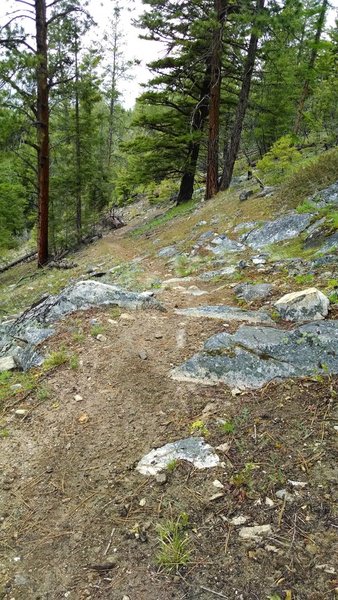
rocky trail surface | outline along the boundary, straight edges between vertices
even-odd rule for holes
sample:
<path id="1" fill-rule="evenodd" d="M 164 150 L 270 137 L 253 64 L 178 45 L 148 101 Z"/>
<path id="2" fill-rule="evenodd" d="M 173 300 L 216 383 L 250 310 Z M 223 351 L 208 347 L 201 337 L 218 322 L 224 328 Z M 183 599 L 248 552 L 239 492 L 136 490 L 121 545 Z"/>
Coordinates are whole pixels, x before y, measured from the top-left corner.
<path id="1" fill-rule="evenodd" d="M 260 234 L 271 243 L 295 238 L 314 223 L 308 215 L 276 219 L 277 241 L 272 224 L 249 224 L 250 234 L 232 228 L 225 233 L 211 220 L 199 225 L 200 213 L 190 228 L 195 231 L 187 252 L 177 243 L 165 246 L 165 233 L 158 245 L 155 232 L 145 233 L 130 250 L 130 227 L 104 238 L 104 260 L 95 260 L 91 269 L 86 256 L 77 275 L 60 292 L 45 297 L 22 315 L 4 320 L 1 326 L 1 360 L 13 360 L 4 369 L 0 427 L 0 599 L 9 600 L 110 599 L 114 600 L 225 599 L 318 600 L 336 597 L 334 496 L 337 479 L 335 456 L 338 335 L 336 307 L 312 287 L 323 289 L 323 263 L 329 280 L 335 279 L 336 252 L 289 259 L 274 258 L 259 242 Z M 124 289 L 133 287 L 116 265 L 109 266 L 109 256 L 125 257 L 128 277 L 141 275 L 148 292 Z M 313 274 L 312 279 L 298 280 L 282 280 L 286 272 L 291 277 Z M 277 301 L 289 291 L 301 291 L 296 297 Z M 187 271 L 187 259 L 199 269 Z M 17 367 L 28 369 L 18 376 Z"/>

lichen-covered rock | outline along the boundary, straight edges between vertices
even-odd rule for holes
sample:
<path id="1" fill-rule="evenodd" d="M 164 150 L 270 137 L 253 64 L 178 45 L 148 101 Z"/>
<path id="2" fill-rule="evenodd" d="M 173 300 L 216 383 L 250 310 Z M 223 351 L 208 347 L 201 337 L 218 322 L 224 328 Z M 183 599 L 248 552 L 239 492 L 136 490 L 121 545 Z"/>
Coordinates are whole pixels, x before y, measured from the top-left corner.
<path id="1" fill-rule="evenodd" d="M 247 389 L 257 389 L 269 382 L 275 380 L 330 373 L 338 374 L 338 321 L 318 321 L 299 326 L 290 331 L 286 331 L 270 327 L 242 325 L 235 334 L 221 333 L 211 337 L 206 341 L 203 351 L 197 354 L 171 372 L 172 377 L 177 380 L 197 382 L 207 384 L 224 383 L 232 388 Z"/>
<path id="2" fill-rule="evenodd" d="M 225 234 L 221 234 L 210 241 L 213 246 L 209 246 L 207 247 L 213 254 L 218 255 L 229 253 L 241 252 L 245 250 L 245 245 L 235 240 L 231 239 Z"/>
<path id="3" fill-rule="evenodd" d="M 267 298 L 271 294 L 273 287 L 271 284 L 264 283 L 262 284 L 257 284 L 243 283 L 237 285 L 234 289 L 235 294 L 237 298 L 245 300 L 246 302 L 250 302 Z"/>
<path id="4" fill-rule="evenodd" d="M 255 249 L 259 249 L 265 246 L 296 237 L 309 226 L 313 215 L 311 214 L 302 214 L 292 213 L 283 216 L 273 221 L 269 221 L 258 228 L 248 233 L 241 236 L 241 241 L 247 245 Z"/>
<path id="5" fill-rule="evenodd" d="M 328 313 L 330 302 L 326 296 L 316 288 L 312 287 L 302 291 L 294 292 L 285 295 L 275 303 L 275 307 L 282 319 L 290 321 L 296 321 L 300 322 L 313 321 L 325 318 Z"/>
<path id="6" fill-rule="evenodd" d="M 25 370 L 42 364 L 43 358 L 36 350 L 36 346 L 42 341 L 54 334 L 54 329 L 49 325 L 78 310 L 85 310 L 94 306 L 114 305 L 128 309 L 140 309 L 153 308 L 163 310 L 160 304 L 153 296 L 153 292 L 136 293 L 123 290 L 115 286 L 106 284 L 96 281 L 81 281 L 67 287 L 57 295 L 45 296 L 26 311 L 16 320 L 0 327 L 0 354 L 14 357 L 18 367 Z"/>
<path id="7" fill-rule="evenodd" d="M 54 322 L 66 315 L 79 310 L 85 310 L 96 306 L 113 305 L 128 309 L 160 308 L 160 304 L 148 293 L 136 293 L 123 290 L 116 286 L 103 283 L 96 281 L 87 280 L 85 281 L 80 281 L 66 288 L 56 296 L 48 296 L 23 314 L 13 325 L 14 330 L 20 323 L 24 323 L 31 329 L 35 323 L 46 324 Z"/>
<path id="8" fill-rule="evenodd" d="M 205 272 L 199 275 L 199 279 L 203 281 L 209 281 L 216 277 L 220 277 L 227 276 L 234 274 L 236 271 L 236 267 L 234 266 L 229 266 L 222 269 L 217 270 L 213 270 Z"/>
<path id="9" fill-rule="evenodd" d="M 178 255 L 179 253 L 176 247 L 174 246 L 163 247 L 158 253 L 158 256 L 162 258 L 171 258 Z"/>
<path id="10" fill-rule="evenodd" d="M 338 181 L 337 181 L 326 188 L 315 194 L 308 201 L 315 203 L 319 207 L 323 207 L 329 204 L 338 204 Z"/>
<path id="11" fill-rule="evenodd" d="M 142 458 L 139 462 L 136 468 L 142 475 L 155 475 L 166 468 L 171 461 L 181 460 L 185 460 L 192 463 L 196 468 L 201 469 L 216 467 L 221 461 L 210 445 L 205 442 L 203 438 L 199 437 L 191 437 L 166 444 L 159 448 L 153 450 Z"/>

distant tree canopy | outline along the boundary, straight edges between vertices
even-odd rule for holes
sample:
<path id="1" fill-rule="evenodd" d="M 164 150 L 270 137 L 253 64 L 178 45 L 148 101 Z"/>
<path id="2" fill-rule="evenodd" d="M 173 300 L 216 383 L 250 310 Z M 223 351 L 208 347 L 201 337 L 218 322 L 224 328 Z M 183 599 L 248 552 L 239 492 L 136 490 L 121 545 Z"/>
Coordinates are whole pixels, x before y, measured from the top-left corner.
<path id="1" fill-rule="evenodd" d="M 147 9 L 139 23 L 145 39 L 156 40 L 163 44 L 164 57 L 149 64 L 153 76 L 139 100 L 133 119 L 134 134 L 125 145 L 129 191 L 150 181 L 172 178 L 177 182 L 178 202 L 189 200 L 193 193 L 195 177 L 207 178 L 207 198 L 229 185 L 238 151 L 242 149 L 250 161 L 260 159 L 280 137 L 291 134 L 301 142 L 313 136 L 321 136 L 331 143 L 337 143 L 338 136 L 337 113 L 337 26 L 328 30 L 326 24 L 328 5 L 326 0 L 285 1 L 277 3 L 273 0 L 241 0 L 235 3 L 228 0 L 195 1 L 191 2 L 144 0 Z"/>
<path id="2" fill-rule="evenodd" d="M 321 139 L 328 145 L 338 142 L 338 26 L 327 28 L 328 0 L 169 0 L 143 0 L 145 10 L 138 23 L 141 37 L 161 43 L 164 51 L 150 63 L 151 77 L 132 112 L 124 110 L 119 99 L 119 86 L 129 69 L 122 55 L 123 42 L 121 20 L 122 3 L 113 2 L 109 22 L 99 44 L 90 42 L 87 33 L 96 27 L 84 0 L 56 0 L 49 4 L 44 0 L 16 0 L 17 8 L 0 27 L 0 247 L 11 247 L 26 229 L 37 233 L 40 266 L 45 264 L 50 254 L 79 243 L 97 220 L 102 210 L 116 202 L 128 202 L 140 192 L 158 189 L 155 196 L 174 196 L 179 204 L 192 198 L 196 182 L 206 184 L 206 199 L 230 185 L 237 156 L 245 156 L 249 165 L 261 159 L 270 149 L 288 152 L 284 144 L 302 144 Z M 34 22 L 34 33 L 25 27 L 27 19 Z"/>

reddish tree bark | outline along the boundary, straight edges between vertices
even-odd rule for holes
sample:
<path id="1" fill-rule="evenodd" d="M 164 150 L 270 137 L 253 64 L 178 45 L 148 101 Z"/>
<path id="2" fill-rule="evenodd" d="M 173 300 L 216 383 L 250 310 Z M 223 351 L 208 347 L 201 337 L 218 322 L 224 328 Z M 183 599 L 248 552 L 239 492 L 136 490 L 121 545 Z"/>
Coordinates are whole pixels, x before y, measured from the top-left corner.
<path id="1" fill-rule="evenodd" d="M 49 194 L 49 99 L 48 76 L 47 39 L 47 29 L 46 6 L 45 0 L 35 0 L 35 9 L 37 56 L 37 134 L 38 156 L 38 266 L 44 265 L 48 260 L 48 216 Z"/>
<path id="2" fill-rule="evenodd" d="M 212 197 L 218 192 L 218 173 L 219 151 L 219 118 L 220 104 L 221 82 L 222 58 L 222 42 L 224 22 L 226 17 L 226 2 L 223 0 L 214 0 L 214 7 L 218 22 L 218 26 L 214 30 L 212 38 L 211 59 L 210 105 L 209 106 L 209 125 L 208 142 L 207 163 L 206 200 Z"/>
<path id="3" fill-rule="evenodd" d="M 321 6 L 318 18 L 314 42 L 308 65 L 308 75 L 303 84 L 303 88 L 299 102 L 293 131 L 297 135 L 299 134 L 301 127 L 306 100 L 310 96 L 311 90 L 311 76 L 314 68 L 318 53 L 318 45 L 320 41 L 324 26 L 325 18 L 328 6 L 328 0 L 323 0 Z"/>
<path id="4" fill-rule="evenodd" d="M 243 126 L 248 103 L 251 84 L 257 49 L 259 36 L 257 31 L 253 28 L 250 38 L 249 44 L 244 70 L 235 119 L 227 149 L 226 149 L 221 181 L 220 186 L 220 190 L 226 190 L 230 185 L 232 178 L 234 166 L 238 154 Z M 256 7 L 256 16 L 264 7 L 265 0 L 257 0 Z"/>

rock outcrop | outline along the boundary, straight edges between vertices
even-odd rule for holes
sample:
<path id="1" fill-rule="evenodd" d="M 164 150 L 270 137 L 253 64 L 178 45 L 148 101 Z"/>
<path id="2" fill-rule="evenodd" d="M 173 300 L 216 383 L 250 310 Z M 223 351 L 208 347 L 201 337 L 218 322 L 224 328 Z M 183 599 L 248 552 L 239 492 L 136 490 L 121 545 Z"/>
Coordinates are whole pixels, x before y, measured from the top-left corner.
<path id="1" fill-rule="evenodd" d="M 330 302 L 326 296 L 316 288 L 312 287 L 302 291 L 294 292 L 285 295 L 275 303 L 275 307 L 282 319 L 290 321 L 304 322 L 309 321 L 313 321 L 325 318 L 328 313 Z"/>
<path id="2" fill-rule="evenodd" d="M 206 342 L 202 351 L 171 372 L 172 377 L 176 380 L 198 382 L 206 384 L 224 383 L 232 388 L 247 389 L 256 389 L 271 381 L 293 377 L 299 377 L 330 373 L 338 374 L 338 321 L 330 320 L 309 323 L 299 326 L 290 331 L 286 331 L 272 327 L 241 326 L 235 334 L 221 333 L 209 338 Z"/>

